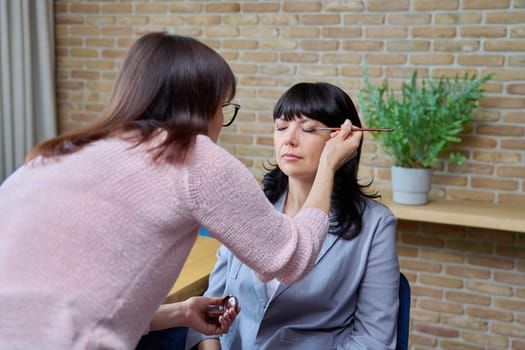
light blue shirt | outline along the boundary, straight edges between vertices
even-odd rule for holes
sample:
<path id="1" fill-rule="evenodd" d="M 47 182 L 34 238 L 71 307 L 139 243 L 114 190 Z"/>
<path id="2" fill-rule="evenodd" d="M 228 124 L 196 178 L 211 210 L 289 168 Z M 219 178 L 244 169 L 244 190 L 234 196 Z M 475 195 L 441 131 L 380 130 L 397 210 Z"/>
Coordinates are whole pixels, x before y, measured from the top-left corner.
<path id="1" fill-rule="evenodd" d="M 384 350 L 395 349 L 396 341 L 399 277 L 400 273 L 396 247 L 396 219 L 390 210 L 369 198 L 364 212 L 362 230 L 357 237 L 347 240 L 331 234 L 327 235 L 314 268 L 304 279 L 291 285 L 280 284 L 271 297 L 267 297 L 266 284 L 259 280 L 253 270 L 243 264 L 223 246 L 217 251 L 218 260 L 209 280 L 209 287 L 204 295 L 219 296 L 230 294 L 237 296 L 242 310 L 227 334 L 220 337 L 222 350 L 255 350 L 259 349 L 278 350 L 327 350 L 331 349 L 374 350 Z M 190 329 L 187 339 L 187 350 L 206 337 Z M 275 206 L 282 211 L 284 196 Z M 260 234 L 271 235 L 270 231 Z"/>

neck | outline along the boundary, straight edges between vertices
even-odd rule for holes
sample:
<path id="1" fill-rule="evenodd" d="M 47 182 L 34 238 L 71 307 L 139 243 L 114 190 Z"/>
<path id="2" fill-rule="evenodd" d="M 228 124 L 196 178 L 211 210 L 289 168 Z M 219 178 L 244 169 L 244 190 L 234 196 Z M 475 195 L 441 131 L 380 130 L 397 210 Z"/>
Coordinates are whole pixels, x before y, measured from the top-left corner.
<path id="1" fill-rule="evenodd" d="M 312 182 L 307 182 L 296 180 L 298 179 L 289 178 L 288 185 L 288 191 L 284 209 L 285 213 L 293 217 L 302 207 L 305 201 L 309 194 L 313 184 Z"/>

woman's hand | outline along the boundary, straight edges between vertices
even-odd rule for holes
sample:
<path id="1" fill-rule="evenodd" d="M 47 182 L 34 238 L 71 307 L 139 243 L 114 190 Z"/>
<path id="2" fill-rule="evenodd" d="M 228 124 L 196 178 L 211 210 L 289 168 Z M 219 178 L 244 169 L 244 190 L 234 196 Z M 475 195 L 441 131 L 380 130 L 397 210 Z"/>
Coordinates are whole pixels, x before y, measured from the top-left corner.
<path id="1" fill-rule="evenodd" d="M 155 314 L 150 324 L 150 331 L 160 330 L 169 328 L 185 326 L 207 335 L 218 335 L 226 333 L 240 311 L 239 307 L 236 309 L 230 308 L 218 318 L 211 318 L 207 316 L 208 305 L 221 305 L 223 301 L 224 297 L 212 297 L 196 296 L 188 299 L 182 302 L 161 305 Z"/>
<path id="2" fill-rule="evenodd" d="M 344 164 L 357 155 L 357 150 L 361 142 L 363 132 L 359 131 L 352 131 L 352 123 L 347 119 L 341 126 L 340 131 L 333 132 L 331 135 L 331 139 L 327 141 L 322 152 L 319 167 L 326 167 L 327 166 L 335 172 Z"/>

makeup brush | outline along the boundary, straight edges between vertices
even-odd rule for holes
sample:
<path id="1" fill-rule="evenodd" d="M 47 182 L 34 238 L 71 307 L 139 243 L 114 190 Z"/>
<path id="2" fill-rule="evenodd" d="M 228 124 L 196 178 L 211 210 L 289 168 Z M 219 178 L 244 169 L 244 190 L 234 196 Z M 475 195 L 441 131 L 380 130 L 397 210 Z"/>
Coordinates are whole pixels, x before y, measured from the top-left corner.
<path id="1" fill-rule="evenodd" d="M 387 132 L 391 132 L 394 130 L 391 128 L 361 128 L 352 126 L 352 131 L 370 131 Z M 325 130 L 333 132 L 334 131 L 339 131 L 340 129 L 339 127 L 335 128 L 327 127 L 315 127 L 314 130 Z"/>

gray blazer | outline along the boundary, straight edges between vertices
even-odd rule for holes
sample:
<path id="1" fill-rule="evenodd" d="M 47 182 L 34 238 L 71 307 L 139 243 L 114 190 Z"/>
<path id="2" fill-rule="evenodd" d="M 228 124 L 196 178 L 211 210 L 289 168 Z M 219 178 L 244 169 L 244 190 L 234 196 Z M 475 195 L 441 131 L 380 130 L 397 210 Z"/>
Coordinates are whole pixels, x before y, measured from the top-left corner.
<path id="1" fill-rule="evenodd" d="M 209 287 L 204 295 L 219 296 L 230 294 L 237 296 L 242 310 L 227 334 L 220 337 L 223 350 L 235 349 L 244 350 L 267 349 L 272 350 L 289 349 L 306 350 L 352 349 L 386 350 L 395 349 L 396 339 L 399 278 L 400 272 L 396 248 L 396 219 L 390 210 L 373 200 L 368 200 L 364 214 L 362 232 L 353 240 L 345 240 L 331 234 L 327 235 L 314 268 L 304 279 L 291 285 L 280 285 L 271 298 L 267 298 L 266 287 L 251 269 L 242 263 L 223 245 L 217 252 L 218 260 L 209 280 Z M 203 339 L 207 337 L 190 329 L 185 348 L 190 348 Z M 275 206 L 282 210 L 284 197 Z"/>

